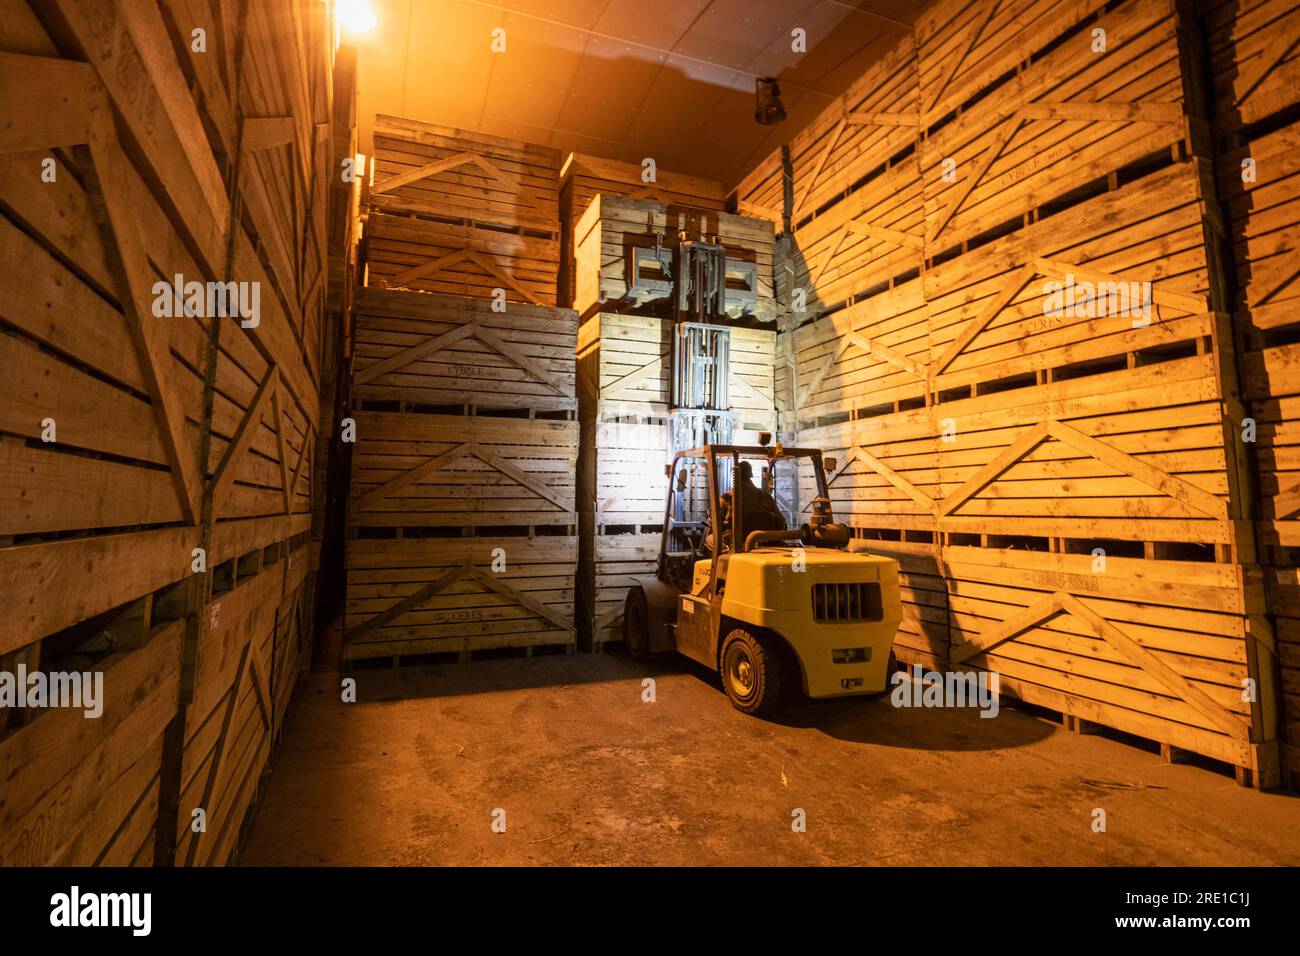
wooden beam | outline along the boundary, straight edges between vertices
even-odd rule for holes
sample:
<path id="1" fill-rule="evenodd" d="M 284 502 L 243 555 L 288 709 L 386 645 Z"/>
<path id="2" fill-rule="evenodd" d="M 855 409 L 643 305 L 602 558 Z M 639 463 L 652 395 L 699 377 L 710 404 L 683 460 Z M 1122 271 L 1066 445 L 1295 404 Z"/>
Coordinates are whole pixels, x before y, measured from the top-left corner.
<path id="1" fill-rule="evenodd" d="M 433 581 L 423 586 L 407 597 L 397 602 L 384 611 L 360 624 L 345 635 L 345 640 L 354 641 L 360 637 L 387 624 L 423 603 L 472 570 L 472 564 L 467 560 L 460 565 L 452 568 Z"/>
<path id="2" fill-rule="evenodd" d="M 214 510 L 222 500 L 234 477 L 236 464 L 250 445 L 256 430 L 260 425 L 264 413 L 277 388 L 278 376 L 278 365 L 269 366 L 257 391 L 223 456 L 213 477 L 211 496 Z"/>
<path id="3" fill-rule="evenodd" d="M 448 346 L 476 334 L 475 324 L 471 323 L 453 329 L 398 352 L 387 358 L 358 370 L 353 377 L 354 385 L 366 384 L 415 362 L 440 352 Z"/>
<path id="4" fill-rule="evenodd" d="M 106 107 L 106 100 L 92 67 L 84 63 L 54 58 L 0 52 L 0 116 L 5 118 L 0 127 L 0 153 L 6 153 L 85 144 L 89 139 L 92 112 Z"/>
<path id="5" fill-rule="evenodd" d="M 961 663 L 973 657 L 987 652 L 1050 618 L 1062 610 L 1061 591 L 1050 594 L 1010 617 L 1001 624 L 970 639 L 965 639 L 953 655 L 952 664 Z"/>
<path id="6" fill-rule="evenodd" d="M 383 500 L 396 492 L 420 481 L 461 457 L 472 452 L 474 443 L 467 441 L 429 460 L 406 471 L 363 495 L 355 501 L 354 510 L 358 512 L 372 509 Z"/>
<path id="7" fill-rule="evenodd" d="M 940 502 L 938 511 L 942 515 L 948 515 L 960 505 L 998 477 L 1004 471 L 1021 458 L 1046 438 L 1049 432 L 1049 422 L 1040 422 L 1021 433 L 1016 439 L 994 458 L 969 477 L 959 488 Z"/>

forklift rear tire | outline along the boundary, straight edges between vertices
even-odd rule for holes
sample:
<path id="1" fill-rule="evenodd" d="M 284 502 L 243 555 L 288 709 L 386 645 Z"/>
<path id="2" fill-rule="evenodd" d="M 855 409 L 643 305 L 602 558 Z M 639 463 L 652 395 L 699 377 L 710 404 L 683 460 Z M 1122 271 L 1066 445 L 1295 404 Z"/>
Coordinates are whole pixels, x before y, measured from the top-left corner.
<path id="1" fill-rule="evenodd" d="M 734 707 L 747 714 L 758 715 L 769 713 L 776 705 L 781 695 L 782 679 L 781 654 L 773 638 L 754 634 L 743 628 L 733 628 L 724 640 L 720 656 L 719 671 L 723 686 Z"/>
<path id="2" fill-rule="evenodd" d="M 626 599 L 623 620 L 623 636 L 625 648 L 634 659 L 644 664 L 652 659 L 649 643 L 649 624 L 648 605 L 643 589 L 639 585 L 630 589 Z"/>

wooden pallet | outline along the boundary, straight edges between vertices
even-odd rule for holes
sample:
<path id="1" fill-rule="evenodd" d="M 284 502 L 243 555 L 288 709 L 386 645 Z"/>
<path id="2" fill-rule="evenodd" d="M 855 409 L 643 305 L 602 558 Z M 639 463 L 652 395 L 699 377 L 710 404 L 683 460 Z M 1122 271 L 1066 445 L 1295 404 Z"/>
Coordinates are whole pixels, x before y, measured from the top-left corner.
<path id="1" fill-rule="evenodd" d="M 462 220 L 477 224 L 515 227 L 552 236 L 558 231 L 560 153 L 554 149 L 520 141 L 380 113 L 374 122 L 374 175 L 368 193 L 371 211 L 415 213 L 450 220 Z"/>
<path id="2" fill-rule="evenodd" d="M 353 453 L 348 524 L 352 527 L 576 526 L 574 484 L 579 435 L 577 422 L 494 417 L 362 411 L 356 413 L 357 441 Z"/>
<path id="3" fill-rule="evenodd" d="M 640 277 L 636 273 L 635 249 L 654 250 L 657 240 L 664 249 L 672 248 L 683 231 L 695 239 L 716 235 L 737 267 L 728 272 L 727 313 L 734 317 L 751 316 L 768 322 L 775 317 L 772 280 L 774 235 L 770 223 L 724 213 L 695 210 L 597 194 L 578 220 L 574 235 L 576 267 L 573 307 L 584 317 L 599 311 L 650 311 L 654 309 L 670 309 L 671 284 L 661 274 L 642 264 Z M 739 269 L 752 266 L 752 275 L 741 278 Z"/>
<path id="4" fill-rule="evenodd" d="M 576 537 L 547 535 L 534 537 L 359 539 L 350 542 L 347 554 L 348 578 L 343 660 L 410 657 L 454 651 L 464 653 L 495 648 L 574 644 L 575 571 L 578 545 Z M 493 562 L 505 560 L 504 570 L 493 571 Z"/>
<path id="5" fill-rule="evenodd" d="M 561 168 L 559 205 L 562 228 L 562 240 L 559 302 L 564 305 L 572 305 L 575 286 L 575 228 L 578 220 L 597 193 L 691 209 L 722 212 L 726 204 L 723 186 L 714 181 L 658 169 L 654 173 L 654 182 L 645 182 L 641 165 L 571 152 Z"/>
<path id="6" fill-rule="evenodd" d="M 1295 43 L 1300 36 L 1300 8 L 1291 0 L 1211 0 L 1207 5 L 1208 42 L 1216 107 L 1216 129 L 1233 138 L 1245 128 L 1300 102 L 1297 88 L 1300 83 L 1300 52 Z"/>
<path id="7" fill-rule="evenodd" d="M 422 405 L 471 405 L 481 408 L 520 408 L 546 412 L 576 411 L 574 352 L 578 323 L 573 311 L 513 303 L 503 311 L 493 311 L 491 300 L 406 293 L 369 288 L 360 290 L 357 296 L 355 362 L 352 396 L 363 402 L 400 402 Z"/>
<path id="8" fill-rule="evenodd" d="M 1046 206 L 1088 182 L 1140 160 L 1199 138 L 1187 151 L 1208 156 L 1206 123 L 1189 119 L 1179 47 L 1180 22 L 1173 0 L 1133 0 L 1088 20 L 1088 29 L 1067 34 L 1048 53 L 982 91 L 978 101 L 924 139 L 919 150 L 926 205 L 925 241 L 929 257 L 1024 217 L 1032 209 Z M 1092 52 L 1094 29 L 1106 30 L 1107 53 Z"/>

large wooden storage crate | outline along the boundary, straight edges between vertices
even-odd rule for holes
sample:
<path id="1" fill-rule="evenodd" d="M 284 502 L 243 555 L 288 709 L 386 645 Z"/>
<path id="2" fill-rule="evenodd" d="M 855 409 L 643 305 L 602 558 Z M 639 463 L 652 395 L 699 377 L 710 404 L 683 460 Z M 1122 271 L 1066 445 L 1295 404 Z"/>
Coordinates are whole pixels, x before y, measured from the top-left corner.
<path id="1" fill-rule="evenodd" d="M 725 213 L 680 207 L 597 194 L 578 219 L 574 234 L 576 269 L 573 306 L 584 317 L 597 312 L 654 312 L 671 315 L 671 284 L 653 261 L 656 248 L 670 261 L 670 252 L 683 232 L 696 239 L 715 237 L 726 248 L 729 262 L 728 275 L 727 313 L 733 317 L 749 316 L 769 322 L 776 316 L 773 294 L 773 224 Z"/>
<path id="2" fill-rule="evenodd" d="M 640 165 L 571 152 L 561 168 L 559 205 L 562 228 L 559 304 L 572 305 L 575 286 L 575 231 L 578 220 L 597 194 L 627 198 L 692 209 L 722 212 L 726 202 L 723 187 L 718 182 L 655 168 L 652 173 Z"/>
<path id="3" fill-rule="evenodd" d="M 560 226 L 558 202 L 560 154 L 553 149 L 488 135 L 390 116 L 376 116 L 372 181 L 367 192 L 366 253 L 367 285 L 490 298 L 498 288 L 508 300 L 551 306 L 556 304 Z"/>

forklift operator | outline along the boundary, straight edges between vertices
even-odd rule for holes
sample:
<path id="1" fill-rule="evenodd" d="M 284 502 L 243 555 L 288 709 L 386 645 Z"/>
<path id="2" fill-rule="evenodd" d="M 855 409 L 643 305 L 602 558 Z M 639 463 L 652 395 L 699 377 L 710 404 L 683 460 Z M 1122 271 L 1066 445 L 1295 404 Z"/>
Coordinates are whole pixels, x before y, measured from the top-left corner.
<path id="1" fill-rule="evenodd" d="M 741 493 L 742 508 L 741 523 L 745 536 L 754 531 L 786 530 L 786 520 L 770 494 L 753 483 L 752 467 L 750 461 L 740 461 L 736 481 L 746 483 Z M 723 542 L 725 548 L 731 544 L 731 515 L 734 504 L 734 492 L 729 491 L 722 494 L 719 499 L 720 519 L 723 525 Z M 712 532 L 705 539 L 705 553 L 712 553 Z"/>

